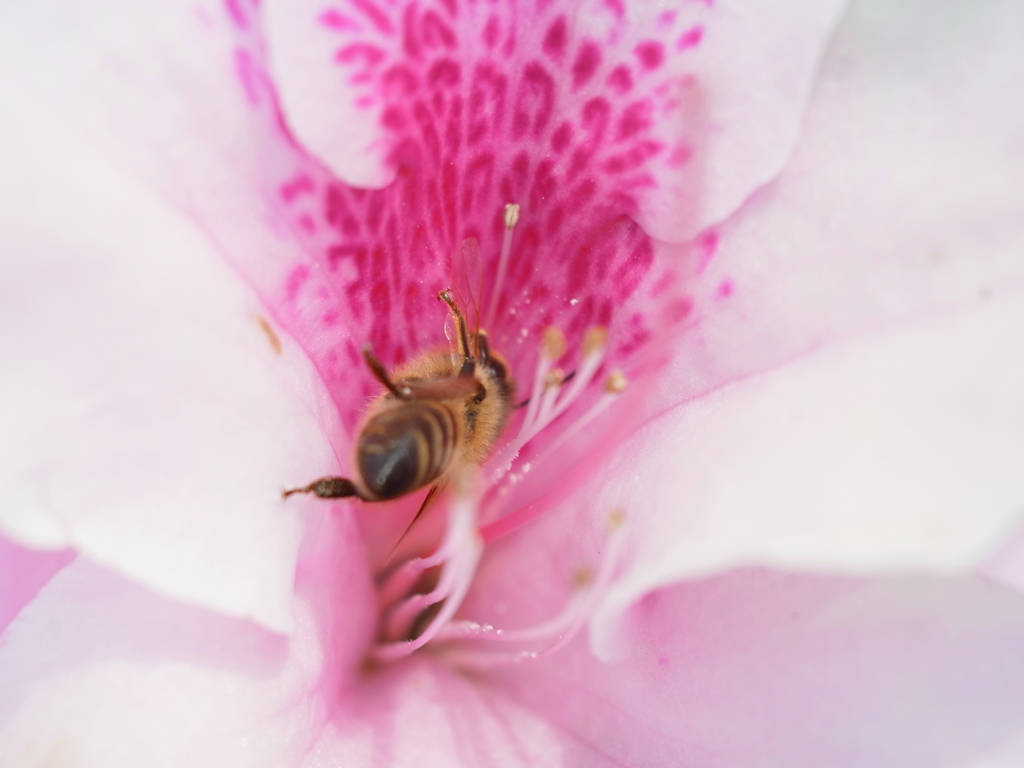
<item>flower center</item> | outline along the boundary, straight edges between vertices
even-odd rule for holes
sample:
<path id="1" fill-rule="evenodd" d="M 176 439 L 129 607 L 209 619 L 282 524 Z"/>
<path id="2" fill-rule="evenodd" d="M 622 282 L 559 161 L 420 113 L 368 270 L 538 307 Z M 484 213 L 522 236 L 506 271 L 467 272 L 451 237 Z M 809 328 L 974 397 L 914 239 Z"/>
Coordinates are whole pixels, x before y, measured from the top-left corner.
<path id="1" fill-rule="evenodd" d="M 539 504 L 515 507 L 513 490 L 520 480 L 608 409 L 626 388 L 626 376 L 619 370 L 600 377 L 607 350 L 607 331 L 594 325 L 583 336 L 578 367 L 567 376 L 557 365 L 566 356 L 567 340 L 560 329 L 550 326 L 543 333 L 530 396 L 522 405 L 526 410 L 516 435 L 483 465 L 452 479 L 444 537 L 430 556 L 408 558 L 392 567 L 379 583 L 378 596 L 381 613 L 379 641 L 371 653 L 374 661 L 393 662 L 431 643 L 452 663 L 471 665 L 512 663 L 553 653 L 570 640 L 585 623 L 610 582 L 618 561 L 623 517 L 620 512 L 608 517 L 609 545 L 596 568 L 579 569 L 574 578 L 574 595 L 558 616 L 529 629 L 503 629 L 455 618 L 472 583 L 486 542 L 518 528 L 543 512 Z M 497 302 L 519 206 L 508 205 L 505 212 L 506 234 L 491 307 Z M 528 447 L 537 449 L 527 462 L 520 458 Z M 505 650 L 510 643 L 522 646 L 514 651 Z M 487 647 L 496 643 L 502 646 L 500 650 Z"/>

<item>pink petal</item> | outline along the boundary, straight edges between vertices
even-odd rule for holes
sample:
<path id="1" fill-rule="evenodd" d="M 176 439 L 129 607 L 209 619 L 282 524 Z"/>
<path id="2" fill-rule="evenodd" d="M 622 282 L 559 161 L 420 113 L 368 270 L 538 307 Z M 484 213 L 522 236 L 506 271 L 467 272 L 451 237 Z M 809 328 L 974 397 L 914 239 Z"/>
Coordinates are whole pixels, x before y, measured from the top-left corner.
<path id="1" fill-rule="evenodd" d="M 982 560 L 1018 520 L 1024 499 L 1024 409 L 1019 394 L 1024 386 L 1024 301 L 1017 299 L 881 337 L 839 347 L 771 373 L 739 382 L 672 411 L 626 445 L 609 471 L 617 478 L 591 497 L 590 506 L 625 508 L 635 522 L 633 563 L 611 594 L 599 620 L 603 638 L 616 614 L 655 586 L 745 563 L 765 563 L 794 568 L 851 572 L 917 569 L 946 571 L 970 569 Z"/>
<path id="2" fill-rule="evenodd" d="M 74 553 L 66 550 L 57 552 L 42 552 L 25 548 L 0 535 L 0 637 L 15 617 L 57 573 L 74 560 Z"/>
<path id="3" fill-rule="evenodd" d="M 337 544 L 356 535 L 351 520 L 320 527 L 304 555 L 294 607 L 297 628 L 290 640 L 246 622 L 168 600 L 82 559 L 60 573 L 13 624 L 0 651 L 0 762 L 6 765 L 54 763 L 96 767 L 214 765 L 274 767 L 297 764 L 317 738 L 336 696 L 352 684 L 370 636 L 373 599 L 364 561 Z"/>
<path id="4" fill-rule="evenodd" d="M 19 64 L 18 100 L 40 100 L 76 130 L 87 131 L 111 155 L 127 162 L 191 217 L 258 292 L 274 325 L 293 335 L 314 364 L 337 409 L 343 428 L 323 422 L 340 455 L 346 453 L 346 431 L 357 426 L 367 395 L 380 389 L 362 362 L 360 349 L 368 340 L 388 365 L 442 342 L 443 312 L 433 297 L 449 281 L 449 258 L 464 236 L 478 237 L 492 276 L 502 234 L 501 205 L 506 202 L 496 176 L 479 187 L 476 203 L 460 193 L 454 222 L 452 188 L 430 168 L 436 156 L 419 157 L 388 191 L 370 192 L 347 188 L 294 144 L 278 111 L 257 12 L 243 3 L 145 13 L 114 1 L 92 8 L 84 24 L 47 26 L 46 6 L 14 13 L 10 45 Z M 541 328 L 553 322 L 563 327 L 576 347 L 590 323 L 609 327 L 609 367 L 621 365 L 639 386 L 665 360 L 672 333 L 693 308 L 672 253 L 658 253 L 648 236 L 627 216 L 637 201 L 584 162 L 570 197 L 551 199 L 537 177 L 516 182 L 527 197 L 515 252 L 490 338 L 519 377 L 528 377 L 536 359 Z M 292 459 L 308 468 L 300 475 L 281 464 L 261 476 L 294 484 L 328 470 L 319 456 L 295 452 Z M 526 500 L 548 491 L 566 461 L 593 468 L 595 456 L 568 450 L 541 475 Z M 620 423 L 595 428 L 606 440 L 575 441 L 577 447 L 609 445 L 631 426 L 637 409 L 622 408 Z M 617 115 L 607 100 L 590 109 L 611 119 Z M 399 519 L 394 512 L 377 515 L 391 530 Z M 563 364 L 574 366 L 580 354 L 574 349 Z M 640 398 L 644 387 L 635 386 L 630 396 Z M 39 46 L 26 46 L 22 40 L 42 40 Z"/>
<path id="5" fill-rule="evenodd" d="M 776 174 L 792 148 L 820 53 L 842 3 L 765 4 L 741 9 L 710 3 L 687 3 L 672 7 L 640 2 L 466 3 L 307 2 L 266 3 L 272 67 L 289 124 L 303 143 L 351 185 L 380 187 L 394 179 L 396 163 L 407 162 L 408 144 L 420 144 L 422 156 L 440 151 L 431 142 L 451 139 L 454 124 L 465 120 L 467 146 L 443 148 L 464 156 L 454 164 L 467 174 L 487 156 L 497 178 L 521 151 L 532 158 L 540 179 L 546 157 L 583 152 L 598 173 L 637 199 L 637 219 L 650 235 L 680 241 L 731 212 L 758 186 Z M 610 109 L 605 134 L 592 133 L 597 100 Z M 440 105 L 451 99 L 465 107 L 448 122 Z M 521 116 L 533 125 L 521 131 Z"/>
<path id="6" fill-rule="evenodd" d="M 3 342 L 6 369 L 0 401 L 3 479 L 0 527 L 16 541 L 49 548 L 71 547 L 166 594 L 285 630 L 291 623 L 291 596 L 300 531 L 313 506 L 281 504 L 280 488 L 331 469 L 337 460 L 323 433 L 332 427 L 333 410 L 301 351 L 282 333 L 270 339 L 272 321 L 199 231 L 156 198 L 152 189 L 113 165 L 84 140 L 80 127 L 65 121 L 38 97 L 6 82 L 4 98 L 22 107 L 5 122 L 2 227 L 4 265 Z"/>
<path id="7" fill-rule="evenodd" d="M 415 657 L 401 665 L 384 670 L 352 692 L 353 696 L 341 705 L 305 761 L 304 766 L 341 765 L 353 767 L 416 765 L 425 768 L 472 768 L 483 765 L 507 766 L 564 765 L 575 759 L 586 765 L 605 766 L 602 755 L 585 743 L 579 743 L 529 709 L 509 699 L 502 692 L 476 682 L 428 658 Z"/>
<path id="8" fill-rule="evenodd" d="M 1019 703 L 1024 693 L 1024 602 L 1018 594 L 968 578 L 947 580 L 906 577 L 870 581 L 745 570 L 653 593 L 636 607 L 633 618 L 638 640 L 634 654 L 619 664 L 604 664 L 594 660 L 582 639 L 556 657 L 483 676 L 486 681 L 617 765 L 672 766 L 919 766 L 990 765 L 984 760 L 1019 747 L 1024 725 Z M 518 597 L 546 587 L 550 573 L 520 573 Z"/>
<path id="9" fill-rule="evenodd" d="M 826 61 L 804 142 L 787 172 L 720 230 L 716 253 L 705 269 L 704 291 L 721 297 L 681 346 L 660 403 L 707 394 L 680 407 L 624 448 L 612 481 L 590 504 L 624 505 L 637 521 L 635 565 L 609 600 L 597 632 L 610 653 L 615 616 L 652 587 L 745 562 L 836 569 L 970 569 L 1005 536 L 1024 502 L 1021 473 L 1024 308 L 1017 292 L 1024 274 L 1022 112 L 1003 98 L 1024 71 L 1024 47 L 1019 45 L 1024 17 L 1016 4 L 995 2 L 974 8 L 972 25 L 962 26 L 955 10 L 884 13 L 885 34 L 869 5 L 846 20 Z M 827 343 L 836 347 L 794 364 L 786 364 Z M 769 373 L 742 381 L 759 368 Z"/>

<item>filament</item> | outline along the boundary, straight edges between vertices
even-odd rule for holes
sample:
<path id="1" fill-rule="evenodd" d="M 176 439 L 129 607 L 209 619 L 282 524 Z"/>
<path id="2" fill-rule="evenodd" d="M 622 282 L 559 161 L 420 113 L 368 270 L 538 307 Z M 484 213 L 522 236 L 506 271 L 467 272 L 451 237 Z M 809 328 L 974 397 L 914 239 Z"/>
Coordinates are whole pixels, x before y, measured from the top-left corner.
<path id="1" fill-rule="evenodd" d="M 508 203 L 504 208 L 504 222 L 505 228 L 496 278 L 487 316 L 485 320 L 485 326 L 489 329 L 493 324 L 494 318 L 498 301 L 501 294 L 510 258 L 512 241 L 512 233 L 518 221 L 520 208 L 518 204 Z"/>
<path id="2" fill-rule="evenodd" d="M 581 345 L 578 369 L 568 376 L 557 365 L 566 352 L 566 336 L 554 326 L 544 330 L 526 410 L 517 435 L 473 477 L 456 476 L 450 487 L 447 524 L 441 542 L 431 556 L 410 558 L 396 566 L 379 583 L 377 593 L 381 619 L 380 639 L 371 652 L 373 660 L 392 663 L 431 643 L 447 661 L 462 667 L 487 667 L 519 663 L 553 654 L 573 640 L 584 627 L 611 584 L 622 555 L 621 513 L 611 514 L 605 550 L 595 571 L 579 570 L 572 596 L 557 614 L 531 627 L 504 629 L 455 618 L 472 584 L 486 541 L 513 530 L 541 513 L 543 507 L 534 502 L 501 516 L 501 500 L 509 484 L 493 495 L 486 511 L 491 522 L 484 526 L 483 501 L 508 474 L 523 449 L 582 399 L 594 383 L 604 363 L 607 349 L 607 331 L 596 325 L 588 329 Z M 614 370 L 604 380 L 603 393 L 577 416 L 562 425 L 530 463 L 544 461 L 607 410 L 627 386 L 624 374 Z M 514 229 L 519 217 L 519 205 L 507 204 L 504 213 L 505 231 L 486 323 L 492 324 L 509 266 Z"/>
<path id="3" fill-rule="evenodd" d="M 441 563 L 441 573 L 436 587 L 428 594 L 410 596 L 395 603 L 384 612 L 385 642 L 377 644 L 372 653 L 374 659 L 381 662 L 391 662 L 410 654 L 432 640 L 457 611 L 470 587 L 484 546 L 477 530 L 478 495 L 474 494 L 455 494 L 449 509 L 449 519 L 444 538 L 435 555 L 423 561 Z M 411 640 L 395 640 L 408 632 L 422 613 L 439 602 L 442 607 L 419 635 Z"/>
<path id="4" fill-rule="evenodd" d="M 510 665 L 550 656 L 565 647 L 584 627 L 610 586 L 621 559 L 623 547 L 623 514 L 617 511 L 609 515 L 606 547 L 596 574 L 578 586 L 576 592 L 565 607 L 555 616 L 534 626 L 521 629 L 506 630 L 466 621 L 450 622 L 436 637 L 437 642 L 444 645 L 439 652 L 446 661 L 460 667 L 489 667 Z M 510 653 L 501 648 L 511 644 L 525 646 Z M 530 644 L 540 644 L 535 648 L 530 648 Z"/>

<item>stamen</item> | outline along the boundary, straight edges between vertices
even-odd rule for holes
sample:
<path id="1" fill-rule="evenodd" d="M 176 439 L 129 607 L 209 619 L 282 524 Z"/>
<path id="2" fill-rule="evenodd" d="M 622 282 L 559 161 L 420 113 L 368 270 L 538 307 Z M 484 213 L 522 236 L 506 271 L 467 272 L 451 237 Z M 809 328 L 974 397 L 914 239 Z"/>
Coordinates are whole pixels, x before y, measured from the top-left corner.
<path id="1" fill-rule="evenodd" d="M 493 291 L 484 327 L 492 328 L 498 300 L 501 294 L 511 252 L 512 238 L 513 231 L 518 221 L 520 208 L 519 204 L 507 203 L 504 210 L 504 222 L 505 228 L 498 268 Z"/>
<path id="2" fill-rule="evenodd" d="M 414 595 L 398 602 L 385 612 L 385 637 L 389 641 L 378 644 L 371 654 L 377 661 L 388 662 L 402 658 L 430 642 L 451 619 L 460 606 L 472 582 L 483 547 L 477 528 L 479 494 L 457 494 L 453 495 L 444 539 L 435 555 L 423 562 L 435 561 L 443 565 L 437 586 L 427 595 Z M 442 602 L 441 608 L 421 633 L 415 639 L 400 641 L 394 639 L 408 633 L 419 616 L 431 606 Z"/>
<path id="3" fill-rule="evenodd" d="M 566 344 L 564 334 L 557 327 L 549 326 L 543 331 L 540 357 L 536 371 L 532 390 L 521 432 L 535 421 L 541 405 L 541 397 L 548 383 L 548 377 L 552 369 L 553 364 L 559 360 L 564 353 Z"/>
<path id="4" fill-rule="evenodd" d="M 563 332 L 557 326 L 548 326 L 544 331 L 542 337 L 542 354 L 550 360 L 555 361 L 559 360 L 564 354 L 566 349 L 567 343 Z"/>
<path id="5" fill-rule="evenodd" d="M 378 597 L 382 619 L 381 636 L 371 655 L 377 661 L 391 663 L 429 644 L 442 644 L 441 653 L 461 666 L 491 666 L 544 657 L 566 646 L 587 622 L 609 586 L 619 561 L 624 514 L 613 512 L 607 520 L 607 546 L 596 571 L 584 566 L 572 571 L 573 596 L 557 615 L 530 628 L 503 630 L 454 618 L 471 586 L 486 538 L 502 535 L 538 515 L 544 507 L 533 502 L 502 516 L 502 499 L 510 499 L 509 484 L 490 496 L 486 495 L 511 471 L 514 461 L 524 447 L 574 405 L 591 388 L 604 362 L 607 346 L 607 329 L 595 325 L 585 331 L 578 367 L 568 375 L 556 365 L 566 353 L 566 336 L 555 326 L 543 331 L 531 394 L 518 434 L 478 474 L 471 471 L 448 477 L 450 502 L 447 526 L 437 550 L 429 557 L 411 558 L 393 569 L 379 584 Z M 612 371 L 603 381 L 603 390 L 581 415 L 575 415 L 547 443 L 532 463 L 543 461 L 606 410 L 628 386 L 622 371 Z M 505 233 L 486 325 L 492 324 L 509 264 L 513 232 L 519 217 L 519 205 L 509 203 L 504 210 Z M 536 650 L 496 652 L 487 646 L 494 642 L 540 645 Z M 480 509 L 483 498 L 488 497 L 487 510 Z M 492 522 L 482 527 L 482 513 Z M 519 468 L 523 474 L 531 469 L 528 463 Z M 385 372 L 378 377 L 388 386 Z"/>
<path id="6" fill-rule="evenodd" d="M 435 638 L 437 642 L 448 642 L 450 646 L 441 650 L 442 657 L 454 664 L 465 667 L 490 667 L 513 664 L 549 656 L 567 645 L 586 624 L 610 585 L 621 558 L 625 514 L 619 509 L 610 514 L 606 524 L 608 532 L 607 545 L 596 574 L 588 567 L 577 568 L 570 577 L 574 588 L 574 596 L 560 613 L 548 620 L 528 628 L 513 630 L 496 629 L 492 626 L 463 621 L 449 623 Z M 523 650 L 513 653 L 500 652 L 482 646 L 485 641 L 491 642 L 524 644 L 542 642 L 548 643 L 538 651 Z"/>
<path id="7" fill-rule="evenodd" d="M 605 328 L 601 326 L 592 326 L 585 332 L 584 341 L 582 347 L 583 356 L 586 357 L 600 352 L 602 354 L 607 342 L 607 332 Z"/>
<path id="8" fill-rule="evenodd" d="M 426 570 L 440 564 L 440 559 L 436 555 L 429 558 L 414 558 L 403 563 L 394 570 L 378 587 L 378 603 L 381 610 L 385 610 L 394 603 L 407 595 Z"/>
<path id="9" fill-rule="evenodd" d="M 571 426 L 564 431 L 554 440 L 545 449 L 533 462 L 541 462 L 559 448 L 568 440 L 591 423 L 595 419 L 612 405 L 612 404 L 627 387 L 627 379 L 623 372 L 616 370 L 607 377 L 604 384 L 605 393 L 580 417 L 573 422 Z"/>
<path id="10" fill-rule="evenodd" d="M 590 383 L 603 362 L 607 335 L 604 328 L 595 326 L 587 330 L 582 350 L 583 355 L 580 367 L 569 386 L 566 390 L 554 393 L 557 398 L 557 404 L 552 403 L 542 419 L 539 415 L 533 423 L 524 422 L 516 442 L 519 450 L 549 424 L 568 409 L 578 398 Z"/>

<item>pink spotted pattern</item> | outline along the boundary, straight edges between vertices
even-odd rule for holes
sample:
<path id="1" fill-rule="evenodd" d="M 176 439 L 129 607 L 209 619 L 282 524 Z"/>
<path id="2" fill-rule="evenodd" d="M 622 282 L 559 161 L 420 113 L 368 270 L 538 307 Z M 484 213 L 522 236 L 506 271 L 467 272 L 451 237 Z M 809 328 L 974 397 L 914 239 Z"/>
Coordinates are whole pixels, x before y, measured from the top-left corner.
<path id="1" fill-rule="evenodd" d="M 578 341 L 589 324 L 610 328 L 610 363 L 628 369 L 657 334 L 686 319 L 693 304 L 684 287 L 666 277 L 670 268 L 656 263 L 653 243 L 633 219 L 641 195 L 656 193 L 655 166 L 683 165 L 690 159 L 686 137 L 660 131 L 658 118 L 675 106 L 680 86 L 689 82 L 677 65 L 681 49 L 700 45 L 702 2 L 684 12 L 658 12 L 637 22 L 614 0 L 518 3 L 513 0 L 333 0 L 309 22 L 337 37 L 332 57 L 322 65 L 339 69 L 358 93 L 357 103 L 376 112 L 396 175 L 393 185 L 378 191 L 349 188 L 300 151 L 267 162 L 272 194 L 308 257 L 258 279 L 278 319 L 307 349 L 330 387 L 344 419 L 351 427 L 376 385 L 363 369 L 359 350 L 368 340 L 385 364 L 395 364 L 424 349 L 443 344 L 444 308 L 434 298 L 451 280 L 452 258 L 464 238 L 477 237 L 483 258 L 483 304 L 489 300 L 504 232 L 502 214 L 505 203 L 521 204 L 508 271 L 489 333 L 518 376 L 530 374 L 543 326 L 557 324 Z M 259 55 L 258 12 L 242 0 L 225 0 L 245 46 L 245 89 L 253 90 L 252 62 Z M 272 86 L 266 84 L 265 108 L 276 110 Z M 275 115 L 274 126 L 284 132 L 286 119 Z"/>

